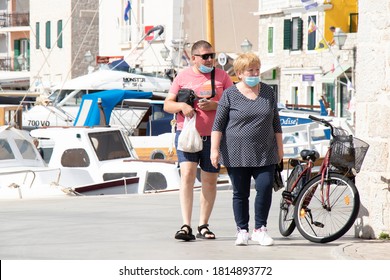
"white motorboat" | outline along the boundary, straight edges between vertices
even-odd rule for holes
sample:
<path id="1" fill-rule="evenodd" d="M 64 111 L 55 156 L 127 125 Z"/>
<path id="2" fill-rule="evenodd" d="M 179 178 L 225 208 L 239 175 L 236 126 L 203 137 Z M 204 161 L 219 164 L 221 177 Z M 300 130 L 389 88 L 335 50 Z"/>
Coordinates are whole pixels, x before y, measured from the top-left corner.
<path id="1" fill-rule="evenodd" d="M 31 130 L 31 135 L 40 141 L 40 147 L 44 158 L 50 168 L 57 168 L 61 170 L 61 177 L 58 184 L 66 186 L 75 194 L 82 193 L 105 194 L 115 193 L 128 194 L 135 193 L 139 194 L 151 192 L 161 192 L 178 190 L 180 186 L 180 172 L 176 162 L 164 160 L 138 160 L 130 141 L 122 129 L 110 127 L 97 127 L 50 127 Z M 197 180 L 195 186 L 201 185 Z"/>
<path id="2" fill-rule="evenodd" d="M 109 127 L 50 127 L 32 130 L 29 137 L 27 132 L 3 125 L 0 129 L 0 199 L 41 198 L 56 196 L 79 195 L 143 194 L 153 192 L 162 192 L 180 190 L 180 171 L 175 161 L 161 160 L 138 160 L 128 137 L 122 129 Z M 40 142 L 38 148 L 34 145 L 35 139 Z M 196 188 L 201 185 L 197 179 L 195 183 Z"/>
<path id="3" fill-rule="evenodd" d="M 66 189 L 59 184 L 61 176 L 61 170 L 58 168 L 49 168 L 43 160 L 34 144 L 32 139 L 27 132 L 8 126 L 0 126 L 0 199 L 9 199 L 32 198 L 52 196 L 64 196 Z"/>

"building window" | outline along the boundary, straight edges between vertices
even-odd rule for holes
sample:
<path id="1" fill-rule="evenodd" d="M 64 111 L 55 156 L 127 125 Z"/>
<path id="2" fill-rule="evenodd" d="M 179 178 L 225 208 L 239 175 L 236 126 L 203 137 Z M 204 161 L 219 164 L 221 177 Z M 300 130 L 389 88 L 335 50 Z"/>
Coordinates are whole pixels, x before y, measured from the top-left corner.
<path id="1" fill-rule="evenodd" d="M 302 19 L 297 17 L 292 19 L 292 50 L 301 50 L 302 48 Z"/>
<path id="2" fill-rule="evenodd" d="M 278 91 L 278 85 L 274 84 L 268 84 L 268 86 L 270 86 L 273 90 L 274 91 L 277 102 L 279 103 L 281 102 L 280 99 Z"/>
<path id="3" fill-rule="evenodd" d="M 316 37 L 317 31 L 316 31 L 317 17 L 315 16 L 312 16 L 308 17 L 308 42 L 307 49 L 310 50 L 314 50 L 316 46 Z M 315 26 L 312 26 L 313 25 Z"/>
<path id="4" fill-rule="evenodd" d="M 51 47 L 51 23 L 52 22 L 48 21 L 46 23 L 46 48 L 50 49 Z"/>
<path id="5" fill-rule="evenodd" d="M 23 38 L 18 40 L 14 40 L 14 70 L 28 70 L 29 68 L 29 61 L 30 51 L 29 40 L 25 38 Z"/>
<path id="6" fill-rule="evenodd" d="M 307 87 L 308 97 L 308 104 L 310 104 L 312 106 L 316 105 L 313 103 L 315 102 L 314 99 L 315 95 L 314 88 L 313 86 L 309 86 Z"/>
<path id="7" fill-rule="evenodd" d="M 14 70 L 21 70 L 21 65 L 19 63 L 17 58 L 18 58 L 21 53 L 20 46 L 20 40 L 14 40 Z"/>
<path id="8" fill-rule="evenodd" d="M 335 93 L 335 88 L 334 84 L 324 83 L 326 84 L 323 84 L 325 95 L 325 97 L 328 103 L 329 103 L 329 107 L 331 108 L 334 113 L 335 111 L 335 96 L 334 91 Z"/>
<path id="9" fill-rule="evenodd" d="M 124 25 L 120 27 L 120 43 L 125 44 L 129 44 L 131 41 L 131 31 L 132 19 L 132 15 L 131 17 L 133 7 L 130 7 L 130 9 L 124 18 Z M 127 1 L 125 1 L 123 8 L 125 10 L 127 6 Z"/>
<path id="10" fill-rule="evenodd" d="M 350 31 L 348 32 L 352 33 L 356 33 L 358 30 L 358 18 L 359 14 L 357 13 L 351 13 L 350 16 Z"/>
<path id="11" fill-rule="evenodd" d="M 36 36 L 35 35 L 36 40 L 36 44 L 35 45 L 36 49 L 39 49 L 40 47 L 40 24 L 38 21 L 36 24 L 36 32 L 35 30 Z"/>
<path id="12" fill-rule="evenodd" d="M 293 18 L 284 20 L 284 49 L 292 50 L 293 51 L 298 50 L 302 50 L 302 46 L 303 32 L 302 33 L 303 22 L 301 18 L 297 17 Z"/>
<path id="13" fill-rule="evenodd" d="M 268 53 L 270 54 L 274 52 L 274 29 L 273 27 L 269 27 L 268 30 Z"/>
<path id="14" fill-rule="evenodd" d="M 297 86 L 293 86 L 291 89 L 291 98 L 292 102 L 290 103 L 297 105 L 299 104 L 299 99 L 298 88 Z"/>
<path id="15" fill-rule="evenodd" d="M 63 47 L 63 43 L 62 28 L 62 20 L 59 20 L 57 23 L 57 44 L 58 48 L 62 48 Z"/>

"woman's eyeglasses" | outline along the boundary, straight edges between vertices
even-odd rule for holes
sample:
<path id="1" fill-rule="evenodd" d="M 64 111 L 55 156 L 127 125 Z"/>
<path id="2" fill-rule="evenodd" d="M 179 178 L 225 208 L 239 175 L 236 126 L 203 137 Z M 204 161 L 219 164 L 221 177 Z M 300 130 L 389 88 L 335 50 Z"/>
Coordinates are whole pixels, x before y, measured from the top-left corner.
<path id="1" fill-rule="evenodd" d="M 198 56 L 202 58 L 204 60 L 208 60 L 209 58 L 214 59 L 215 57 L 215 53 L 207 53 L 209 54 L 204 54 L 202 55 L 198 54 L 194 54 L 194 56 Z"/>

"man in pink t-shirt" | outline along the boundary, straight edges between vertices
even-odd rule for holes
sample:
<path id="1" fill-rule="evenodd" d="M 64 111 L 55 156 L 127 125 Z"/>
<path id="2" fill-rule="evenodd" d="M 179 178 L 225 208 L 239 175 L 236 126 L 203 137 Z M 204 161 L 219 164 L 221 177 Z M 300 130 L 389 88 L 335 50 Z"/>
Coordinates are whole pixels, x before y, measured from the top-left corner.
<path id="1" fill-rule="evenodd" d="M 177 148 L 177 141 L 183 127 L 184 117 L 196 117 L 196 127 L 203 139 L 203 150 L 195 153 L 190 153 L 177 150 L 177 154 L 180 166 L 181 178 L 180 201 L 183 221 L 183 225 L 180 230 L 176 232 L 175 239 L 187 241 L 196 240 L 192 232 L 191 224 L 193 200 L 193 189 L 197 171 L 198 163 L 201 169 L 201 176 L 202 188 L 200 196 L 200 214 L 197 238 L 208 239 L 215 239 L 214 233 L 209 230 L 208 224 L 216 196 L 216 187 L 219 168 L 214 168 L 211 163 L 210 158 L 210 137 L 216 111 L 218 104 L 224 90 L 233 85 L 230 78 L 225 71 L 214 67 L 215 57 L 215 53 L 211 44 L 204 40 L 200 40 L 193 44 L 191 51 L 191 56 L 192 66 L 180 72 L 174 80 L 169 93 L 164 102 L 164 111 L 171 113 L 177 113 L 177 129 L 175 143 Z M 192 89 L 195 93 L 197 97 L 193 107 L 184 102 L 175 102 L 179 89 Z M 215 95 L 212 94 L 212 83 L 211 81 L 212 71 L 214 71 L 214 89 Z M 203 102 L 199 102 L 201 98 Z"/>

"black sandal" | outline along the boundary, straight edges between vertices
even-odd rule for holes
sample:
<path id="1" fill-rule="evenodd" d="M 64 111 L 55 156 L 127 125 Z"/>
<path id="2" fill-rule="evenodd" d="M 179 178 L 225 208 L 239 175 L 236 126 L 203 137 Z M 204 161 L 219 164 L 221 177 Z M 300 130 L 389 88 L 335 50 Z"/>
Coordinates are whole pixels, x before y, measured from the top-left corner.
<path id="1" fill-rule="evenodd" d="M 186 224 L 182 226 L 180 230 L 176 232 L 175 237 L 175 239 L 187 241 L 195 240 L 196 239 L 195 237 L 192 233 L 192 228 Z"/>
<path id="2" fill-rule="evenodd" d="M 198 232 L 196 236 L 197 238 L 206 239 L 214 239 L 216 238 L 214 233 L 210 231 L 208 227 L 209 225 L 210 224 L 205 224 L 198 227 Z M 201 231 L 205 229 L 206 229 L 203 233 Z"/>

